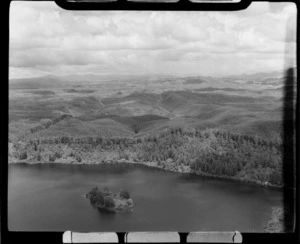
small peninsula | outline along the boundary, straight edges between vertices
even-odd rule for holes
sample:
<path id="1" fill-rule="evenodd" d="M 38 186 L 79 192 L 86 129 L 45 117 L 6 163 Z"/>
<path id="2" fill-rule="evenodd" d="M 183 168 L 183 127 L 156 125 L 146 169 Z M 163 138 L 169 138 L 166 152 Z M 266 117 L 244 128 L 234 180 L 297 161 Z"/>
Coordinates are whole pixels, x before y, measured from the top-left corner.
<path id="1" fill-rule="evenodd" d="M 102 211 L 117 212 L 131 212 L 133 211 L 134 203 L 131 197 L 129 192 L 125 189 L 123 189 L 118 193 L 113 193 L 106 187 L 102 190 L 104 191 L 99 190 L 97 186 L 95 186 L 86 194 L 86 198 L 89 199 L 91 204 L 95 207 Z"/>

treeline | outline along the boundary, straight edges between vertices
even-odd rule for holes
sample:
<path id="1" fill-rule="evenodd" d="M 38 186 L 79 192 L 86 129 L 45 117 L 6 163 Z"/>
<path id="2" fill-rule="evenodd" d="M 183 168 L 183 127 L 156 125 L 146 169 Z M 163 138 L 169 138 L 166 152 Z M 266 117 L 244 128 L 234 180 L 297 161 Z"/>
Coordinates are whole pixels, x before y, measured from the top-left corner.
<path id="1" fill-rule="evenodd" d="M 91 137 L 74 138 L 65 136 L 61 137 L 46 138 L 30 140 L 23 147 L 19 145 L 19 157 L 28 158 L 39 161 L 45 161 L 56 162 L 67 158 L 79 162 L 92 162 L 97 163 L 122 159 L 144 162 L 155 162 L 163 168 L 186 166 L 190 167 L 191 171 L 221 176 L 232 177 L 252 181 L 267 182 L 276 185 L 282 185 L 282 144 L 279 139 L 271 141 L 255 136 L 237 134 L 221 130 L 213 130 L 199 131 L 194 129 L 178 128 L 167 129 L 156 134 L 142 137 L 133 137 L 127 138 L 117 137 L 113 138 Z"/>

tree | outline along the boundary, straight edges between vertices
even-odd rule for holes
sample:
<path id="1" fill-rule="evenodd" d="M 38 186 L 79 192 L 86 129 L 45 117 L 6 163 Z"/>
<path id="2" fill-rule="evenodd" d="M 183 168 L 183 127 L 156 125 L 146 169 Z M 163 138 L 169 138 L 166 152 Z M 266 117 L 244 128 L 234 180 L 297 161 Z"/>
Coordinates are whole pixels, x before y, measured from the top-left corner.
<path id="1" fill-rule="evenodd" d="M 59 152 L 55 152 L 55 158 L 61 158 L 61 154 Z"/>
<path id="2" fill-rule="evenodd" d="M 28 152 L 24 151 L 20 153 L 19 158 L 21 160 L 27 159 L 27 153 Z"/>
<path id="3" fill-rule="evenodd" d="M 275 170 L 269 175 L 269 179 L 270 183 L 279 185 L 282 184 L 282 173 L 281 173 L 276 170 Z"/>
<path id="4" fill-rule="evenodd" d="M 90 201 L 93 204 L 98 204 L 103 205 L 104 203 L 104 197 L 103 193 L 100 190 L 99 191 L 97 186 L 96 186 L 92 188 L 89 193 Z"/>
<path id="5" fill-rule="evenodd" d="M 55 159 L 55 155 L 49 155 L 49 160 L 50 162 L 54 162 L 56 158 Z"/>
<path id="6" fill-rule="evenodd" d="M 70 138 L 66 136 L 63 136 L 61 139 L 61 143 L 64 144 L 70 143 Z"/>
<path id="7" fill-rule="evenodd" d="M 104 197 L 104 203 L 105 207 L 115 207 L 115 203 L 113 198 L 111 196 L 108 196 Z"/>
<path id="8" fill-rule="evenodd" d="M 76 159 L 79 163 L 80 162 L 82 161 L 81 157 L 78 155 L 77 154 Z"/>
<path id="9" fill-rule="evenodd" d="M 104 196 L 102 192 L 101 191 L 97 191 L 95 197 L 96 203 L 99 204 L 103 205 L 104 203 Z"/>
<path id="10" fill-rule="evenodd" d="M 99 190 L 97 186 L 95 186 L 90 190 L 89 194 L 95 196 L 96 194 Z"/>
<path id="11" fill-rule="evenodd" d="M 103 192 L 104 196 L 108 196 L 111 195 L 111 192 L 106 186 L 103 190 Z"/>
<path id="12" fill-rule="evenodd" d="M 240 161 L 238 159 L 237 164 L 237 171 L 241 171 L 242 167 L 242 165 Z"/>
<path id="13" fill-rule="evenodd" d="M 128 199 L 130 198 L 130 194 L 129 194 L 128 190 L 124 189 L 122 189 L 119 194 L 119 196 L 123 198 Z"/>

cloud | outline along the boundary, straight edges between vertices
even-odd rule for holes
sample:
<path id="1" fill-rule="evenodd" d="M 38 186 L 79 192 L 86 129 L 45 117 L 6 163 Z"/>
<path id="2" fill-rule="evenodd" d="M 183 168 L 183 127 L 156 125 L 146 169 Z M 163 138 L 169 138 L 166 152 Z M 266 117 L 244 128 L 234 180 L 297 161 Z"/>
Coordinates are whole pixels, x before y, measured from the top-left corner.
<path id="1" fill-rule="evenodd" d="M 265 69 L 283 69 L 285 53 L 293 54 L 288 50 L 294 50 L 296 39 L 296 5 L 291 3 L 272 3 L 262 2 L 252 3 L 247 10 L 231 12 L 171 12 L 99 11 L 67 11 L 60 8 L 53 2 L 14 2 L 10 5 L 10 59 L 11 75 L 24 74 L 58 73 L 91 72 L 151 72 L 156 73 L 165 71 L 179 75 L 193 73 L 212 75 L 221 75 L 231 74 L 238 71 L 242 73 L 255 71 L 259 72 Z"/>

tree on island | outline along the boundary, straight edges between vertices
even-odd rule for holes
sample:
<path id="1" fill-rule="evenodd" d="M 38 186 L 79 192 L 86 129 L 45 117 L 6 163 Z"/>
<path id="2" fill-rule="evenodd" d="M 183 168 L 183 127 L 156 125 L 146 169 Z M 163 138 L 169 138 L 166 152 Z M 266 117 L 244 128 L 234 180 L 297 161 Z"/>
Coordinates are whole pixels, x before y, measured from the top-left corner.
<path id="1" fill-rule="evenodd" d="M 110 190 L 106 187 L 103 189 L 103 192 L 104 196 L 108 196 L 112 194 Z"/>
<path id="2" fill-rule="evenodd" d="M 105 199 L 103 193 L 100 191 L 98 191 L 95 196 L 95 198 L 94 196 L 95 202 L 96 202 L 102 205 L 105 203 Z"/>
<path id="3" fill-rule="evenodd" d="M 119 194 L 119 196 L 123 198 L 128 199 L 130 198 L 130 194 L 129 194 L 128 190 L 124 189 L 122 189 Z"/>
<path id="4" fill-rule="evenodd" d="M 124 189 L 122 189 L 118 194 L 114 193 L 113 193 L 106 187 L 101 191 L 99 190 L 97 186 L 94 186 L 86 195 L 87 198 L 90 199 L 90 203 L 95 207 L 96 207 L 100 210 L 105 210 L 114 212 L 118 212 L 123 211 L 123 212 L 132 211 L 134 205 L 133 201 L 130 197 L 128 190 Z"/>
<path id="5" fill-rule="evenodd" d="M 115 207 L 115 203 L 114 199 L 110 196 L 106 196 L 105 198 L 104 196 L 104 203 L 105 207 L 106 207 L 110 208 Z"/>
<path id="6" fill-rule="evenodd" d="M 103 205 L 104 203 L 104 197 L 103 193 L 99 190 L 97 186 L 95 187 L 93 187 L 89 193 L 89 197 L 92 204 L 99 204 Z"/>

